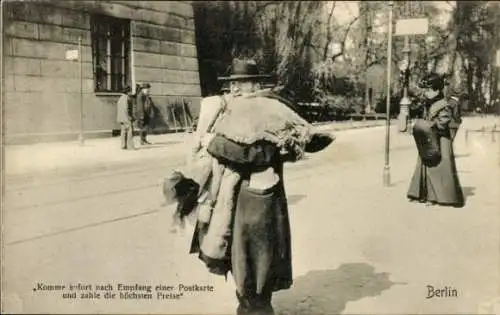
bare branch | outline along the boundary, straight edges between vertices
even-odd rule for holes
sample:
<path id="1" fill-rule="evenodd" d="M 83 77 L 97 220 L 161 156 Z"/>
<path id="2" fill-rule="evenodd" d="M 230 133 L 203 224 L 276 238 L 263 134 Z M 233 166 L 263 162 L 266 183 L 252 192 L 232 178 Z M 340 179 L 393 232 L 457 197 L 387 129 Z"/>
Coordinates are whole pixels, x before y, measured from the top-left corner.
<path id="1" fill-rule="evenodd" d="M 382 57 L 374 60 L 365 65 L 360 69 L 358 71 L 354 72 L 354 75 L 359 75 L 366 72 L 371 66 L 378 65 L 382 63 L 382 62 L 386 60 L 386 57 Z"/>
<path id="2" fill-rule="evenodd" d="M 326 60 L 328 54 L 328 50 L 330 42 L 332 41 L 332 37 L 331 22 L 336 5 L 336 1 L 335 3 L 334 1 L 327 21 L 327 43 L 324 48 L 323 59 Z"/>
<path id="3" fill-rule="evenodd" d="M 343 55 L 345 51 L 345 46 L 348 35 L 353 25 L 360 19 L 361 15 L 360 13 L 359 15 L 352 20 L 347 27 L 347 28 L 344 34 L 343 38 L 341 42 L 341 47 L 340 52 L 339 52 L 332 56 L 332 58 L 331 58 L 333 62 L 339 57 Z M 327 44 L 330 45 L 330 44 L 331 43 Z"/>

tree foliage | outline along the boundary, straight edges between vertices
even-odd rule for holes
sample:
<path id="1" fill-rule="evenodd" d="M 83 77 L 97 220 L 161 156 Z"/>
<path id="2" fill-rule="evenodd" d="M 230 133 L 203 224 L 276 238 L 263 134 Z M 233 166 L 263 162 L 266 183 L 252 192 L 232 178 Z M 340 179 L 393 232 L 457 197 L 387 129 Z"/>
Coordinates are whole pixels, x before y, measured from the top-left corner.
<path id="1" fill-rule="evenodd" d="M 361 1 L 356 3 L 337 1 L 208 1 L 194 2 L 198 52 L 204 94 L 213 93 L 219 88 L 216 77 L 226 72 L 233 58 L 238 57 L 255 58 L 266 73 L 274 73 L 278 81 L 289 91 L 293 91 L 300 100 L 321 100 L 332 94 L 342 94 L 353 97 L 367 95 L 368 86 L 383 91 L 387 61 L 387 25 L 389 8 L 386 1 Z M 451 1 L 436 7 L 435 2 L 415 1 L 394 1 L 394 19 L 408 17 L 408 9 L 415 5 L 419 8 L 418 17 L 426 16 L 430 22 L 428 35 L 410 36 L 411 58 L 411 87 L 429 70 L 449 75 L 454 86 L 463 85 L 475 102 L 482 103 L 497 97 L 498 70 L 493 65 L 495 51 L 500 47 L 499 33 L 500 27 L 500 4 L 492 1 Z M 396 94 L 400 91 L 401 83 L 398 73 L 398 63 L 405 58 L 403 51 L 404 37 L 394 36 L 392 51 L 393 87 Z M 441 17 L 448 15 L 449 23 L 443 23 Z"/>

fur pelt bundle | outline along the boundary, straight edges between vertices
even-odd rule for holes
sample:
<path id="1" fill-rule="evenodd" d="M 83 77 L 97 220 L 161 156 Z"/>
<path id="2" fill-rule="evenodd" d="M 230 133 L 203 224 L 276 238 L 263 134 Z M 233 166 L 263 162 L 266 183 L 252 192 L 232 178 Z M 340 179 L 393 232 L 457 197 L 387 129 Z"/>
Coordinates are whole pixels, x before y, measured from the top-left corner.
<path id="1" fill-rule="evenodd" d="M 231 104 L 221 117 L 215 126 L 215 133 L 223 136 L 233 141 L 244 144 L 252 144 L 260 140 L 265 140 L 274 143 L 279 147 L 288 151 L 295 152 L 298 156 L 302 156 L 305 147 L 311 138 L 311 125 L 287 106 L 278 100 L 257 95 L 248 97 L 238 97 L 232 100 Z"/>
<path id="2" fill-rule="evenodd" d="M 167 206 L 171 204 L 176 204 L 176 208 L 173 214 L 173 220 L 174 226 L 177 225 L 184 226 L 184 218 L 188 216 L 194 212 L 198 204 L 197 200 L 200 186 L 192 179 L 186 178 L 182 172 L 178 171 L 174 171 L 171 175 L 165 178 L 163 182 L 162 188 L 165 201 L 164 205 Z"/>

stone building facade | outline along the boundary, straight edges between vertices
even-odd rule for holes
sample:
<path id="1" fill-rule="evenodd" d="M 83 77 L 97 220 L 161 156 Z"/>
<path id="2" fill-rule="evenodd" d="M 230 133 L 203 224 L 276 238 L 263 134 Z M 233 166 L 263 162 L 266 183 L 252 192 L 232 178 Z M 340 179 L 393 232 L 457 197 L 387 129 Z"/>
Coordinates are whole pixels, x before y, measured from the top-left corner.
<path id="1" fill-rule="evenodd" d="M 111 131 L 118 128 L 116 121 L 116 102 L 124 86 L 148 81 L 152 85 L 151 92 L 153 100 L 161 112 L 156 121 L 155 130 L 161 132 L 186 123 L 178 109 L 174 114 L 177 119 L 173 122 L 172 103 L 187 103 L 193 117 L 197 115 L 201 95 L 192 4 L 188 1 L 43 1 L 3 2 L 3 39 L 4 132 L 7 142 L 26 141 L 33 139 L 56 137 L 75 138 L 80 129 L 80 113 L 83 108 L 83 124 L 86 138 L 97 135 L 111 135 Z M 78 49 L 81 37 L 82 68 L 78 60 L 68 60 L 67 51 Z"/>

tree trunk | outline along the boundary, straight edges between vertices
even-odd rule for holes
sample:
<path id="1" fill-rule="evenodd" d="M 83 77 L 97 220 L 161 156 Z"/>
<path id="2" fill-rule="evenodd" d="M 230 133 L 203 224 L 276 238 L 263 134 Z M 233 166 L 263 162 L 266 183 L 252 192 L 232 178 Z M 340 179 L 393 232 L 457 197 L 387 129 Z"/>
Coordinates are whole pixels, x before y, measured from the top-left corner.
<path id="1" fill-rule="evenodd" d="M 481 67 L 477 67 L 475 73 L 476 71 L 475 77 L 476 75 L 475 95 L 476 104 L 481 108 L 481 112 L 484 113 L 486 108 L 485 105 L 483 91 L 483 86 L 484 78 L 481 69 Z"/>
<path id="2" fill-rule="evenodd" d="M 474 75 L 472 67 L 468 66 L 466 69 L 467 85 L 467 89 L 470 102 L 469 109 L 473 111 L 475 110 L 477 106 L 476 99 L 474 95 L 474 90 L 473 83 Z"/>

